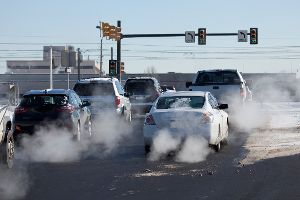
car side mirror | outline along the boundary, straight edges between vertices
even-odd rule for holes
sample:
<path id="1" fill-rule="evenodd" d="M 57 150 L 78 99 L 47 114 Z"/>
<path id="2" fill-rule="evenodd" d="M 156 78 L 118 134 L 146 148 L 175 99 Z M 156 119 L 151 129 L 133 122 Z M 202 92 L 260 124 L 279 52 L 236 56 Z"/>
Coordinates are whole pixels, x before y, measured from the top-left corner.
<path id="1" fill-rule="evenodd" d="M 228 109 L 228 104 L 221 104 L 217 107 L 222 110 L 224 109 Z"/>
<path id="2" fill-rule="evenodd" d="M 90 102 L 86 100 L 85 99 L 82 103 L 81 107 L 86 107 L 91 105 L 91 102 Z"/>
<path id="3" fill-rule="evenodd" d="M 190 88 L 188 87 L 192 86 L 192 82 L 186 82 L 186 88 Z"/>

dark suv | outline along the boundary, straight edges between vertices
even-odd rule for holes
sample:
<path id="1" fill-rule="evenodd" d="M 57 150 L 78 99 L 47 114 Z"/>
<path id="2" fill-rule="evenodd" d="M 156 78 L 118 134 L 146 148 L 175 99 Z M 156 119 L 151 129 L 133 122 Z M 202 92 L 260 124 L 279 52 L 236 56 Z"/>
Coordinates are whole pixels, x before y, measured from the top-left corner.
<path id="1" fill-rule="evenodd" d="M 46 127 L 50 125 L 57 127 L 67 128 L 73 135 L 75 140 L 80 140 L 82 130 L 91 137 L 91 115 L 90 110 L 86 107 L 90 105 L 90 103 L 86 101 L 82 102 L 78 95 L 72 90 L 56 89 L 51 89 L 49 90 L 32 90 L 24 94 L 22 99 L 19 105 L 15 108 L 13 120 L 13 130 L 14 138 L 17 139 L 22 136 L 23 133 L 32 134 L 40 127 Z"/>
<path id="2" fill-rule="evenodd" d="M 133 78 L 128 78 L 125 83 L 125 87 L 126 95 L 129 96 L 130 101 L 132 106 L 132 113 L 134 118 L 138 118 L 145 117 L 145 114 L 149 112 L 153 104 L 153 103 L 161 93 L 162 91 L 160 87 L 160 85 L 157 79 L 152 77 L 137 77 Z"/>

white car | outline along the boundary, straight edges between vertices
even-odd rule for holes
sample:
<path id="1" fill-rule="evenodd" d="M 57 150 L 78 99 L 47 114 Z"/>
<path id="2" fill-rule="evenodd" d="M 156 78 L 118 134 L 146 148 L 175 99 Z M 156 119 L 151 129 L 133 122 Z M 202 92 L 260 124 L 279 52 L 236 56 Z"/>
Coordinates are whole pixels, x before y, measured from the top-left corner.
<path id="1" fill-rule="evenodd" d="M 161 130 L 166 130 L 172 134 L 173 136 L 184 140 L 188 135 L 197 135 L 201 136 L 208 141 L 208 144 L 214 147 L 216 151 L 219 151 L 221 147 L 221 142 L 227 141 L 228 133 L 228 114 L 223 109 L 228 109 L 228 104 L 223 104 L 219 105 L 217 101 L 210 92 L 192 91 L 179 91 L 181 92 L 164 93 L 155 101 L 150 111 L 146 116 L 143 129 L 145 148 L 146 153 L 149 153 L 154 139 Z"/>

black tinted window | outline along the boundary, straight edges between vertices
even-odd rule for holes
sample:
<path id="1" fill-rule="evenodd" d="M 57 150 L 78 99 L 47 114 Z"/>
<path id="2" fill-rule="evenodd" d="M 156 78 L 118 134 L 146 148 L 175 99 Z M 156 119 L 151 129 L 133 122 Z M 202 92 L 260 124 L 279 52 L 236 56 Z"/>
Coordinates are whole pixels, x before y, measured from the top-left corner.
<path id="1" fill-rule="evenodd" d="M 197 78 L 196 83 L 197 85 L 201 85 L 218 84 L 240 84 L 241 81 L 237 73 L 236 72 L 224 71 L 220 71 L 218 72 L 203 72 L 199 73 Z"/>
<path id="2" fill-rule="evenodd" d="M 68 102 L 68 97 L 65 95 L 27 95 L 25 96 L 24 96 L 20 103 L 21 106 L 34 106 L 51 105 L 58 105 L 58 106 L 62 105 L 66 105 Z"/>
<path id="3" fill-rule="evenodd" d="M 114 95 L 114 91 L 113 84 L 111 83 L 77 83 L 74 87 L 74 91 L 80 96 L 87 96 L 104 95 Z"/>
<path id="4" fill-rule="evenodd" d="M 132 95 L 139 95 L 152 94 L 155 90 L 154 81 L 150 79 L 143 79 L 139 80 L 127 80 L 126 85 L 125 83 L 125 88 L 126 92 Z"/>
<path id="5" fill-rule="evenodd" d="M 201 96 L 175 96 L 173 97 L 161 97 L 158 101 L 156 107 L 157 109 L 161 109 L 180 108 L 186 108 L 184 107 L 191 108 L 202 108 L 204 104 L 205 100 L 205 97 Z"/>

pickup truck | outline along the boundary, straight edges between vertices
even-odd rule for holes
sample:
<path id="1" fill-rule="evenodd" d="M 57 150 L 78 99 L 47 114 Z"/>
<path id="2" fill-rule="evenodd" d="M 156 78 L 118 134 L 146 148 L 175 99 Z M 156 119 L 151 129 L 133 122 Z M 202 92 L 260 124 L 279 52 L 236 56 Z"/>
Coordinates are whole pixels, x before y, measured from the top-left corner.
<path id="1" fill-rule="evenodd" d="M 240 72 L 235 69 L 219 69 L 217 70 L 206 70 L 198 71 L 196 76 L 192 82 L 186 82 L 186 87 L 191 91 L 208 91 L 212 93 L 216 97 L 220 103 L 225 103 L 229 104 L 236 103 L 244 103 L 247 98 L 247 92 L 249 95 L 249 89 L 246 84 L 246 82 L 243 78 Z"/>

